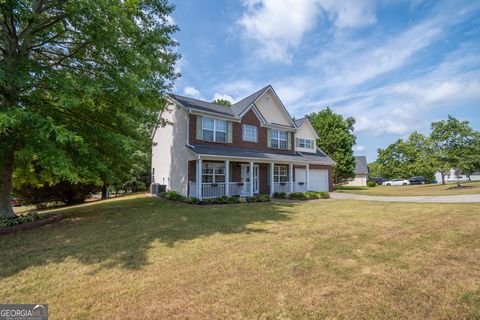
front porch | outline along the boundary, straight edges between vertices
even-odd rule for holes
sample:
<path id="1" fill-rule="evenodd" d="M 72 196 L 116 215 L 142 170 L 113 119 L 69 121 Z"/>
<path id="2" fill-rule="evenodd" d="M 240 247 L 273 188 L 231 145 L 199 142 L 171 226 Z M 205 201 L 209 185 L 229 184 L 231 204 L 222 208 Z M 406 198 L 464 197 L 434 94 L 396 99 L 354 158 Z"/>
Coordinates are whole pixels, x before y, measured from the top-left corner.
<path id="1" fill-rule="evenodd" d="M 189 162 L 188 196 L 201 199 L 208 198 L 214 198 L 222 196 L 234 196 L 247 197 L 259 194 L 268 194 L 272 195 L 276 192 L 283 192 L 287 193 L 308 191 L 309 179 L 309 165 L 280 162 L 270 162 L 227 160 L 220 160 L 217 158 L 201 158 Z M 295 178 L 295 171 L 303 168 L 303 176 Z M 201 184 L 196 182 L 201 180 Z"/>

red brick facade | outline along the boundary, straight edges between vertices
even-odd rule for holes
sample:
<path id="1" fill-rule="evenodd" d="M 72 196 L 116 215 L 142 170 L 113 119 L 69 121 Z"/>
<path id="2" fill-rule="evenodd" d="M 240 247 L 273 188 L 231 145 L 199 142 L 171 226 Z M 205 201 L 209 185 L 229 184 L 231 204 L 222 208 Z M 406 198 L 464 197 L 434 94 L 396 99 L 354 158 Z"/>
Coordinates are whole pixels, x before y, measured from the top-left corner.
<path id="1" fill-rule="evenodd" d="M 197 116 L 190 114 L 189 117 L 189 138 L 190 144 L 199 144 L 217 146 L 223 146 L 241 148 L 286 153 L 291 154 L 295 153 L 294 148 L 295 135 L 293 132 L 289 132 L 291 139 L 291 147 L 289 150 L 268 148 L 267 139 L 267 128 L 260 126 L 260 121 L 252 110 L 250 110 L 245 114 L 240 123 L 236 122 L 232 122 L 232 143 L 223 143 L 200 140 L 196 140 L 196 128 Z M 253 125 L 258 127 L 258 143 L 253 142 L 243 141 L 242 130 L 242 125 L 245 124 Z"/>

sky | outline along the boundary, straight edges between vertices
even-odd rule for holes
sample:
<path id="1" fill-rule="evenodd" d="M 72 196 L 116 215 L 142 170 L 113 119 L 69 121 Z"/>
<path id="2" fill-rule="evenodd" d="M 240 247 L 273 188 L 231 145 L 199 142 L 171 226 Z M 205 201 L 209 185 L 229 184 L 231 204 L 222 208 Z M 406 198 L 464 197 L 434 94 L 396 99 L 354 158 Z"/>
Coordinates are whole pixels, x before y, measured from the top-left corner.
<path id="1" fill-rule="evenodd" d="M 449 114 L 470 122 L 473 128 L 480 131 L 480 1 L 364 0 L 256 0 L 234 1 L 179 0 L 172 3 L 176 6 L 170 20 L 181 28 L 173 37 L 179 42 L 178 51 L 182 57 L 176 67 L 182 76 L 175 82 L 174 93 L 209 101 L 220 97 L 236 102 L 270 83 L 292 116 L 299 118 L 328 107 L 346 117 L 356 118 L 355 131 L 357 142 L 354 155 L 366 155 L 368 162 L 375 161 L 378 148 L 383 148 L 415 131 L 428 134 L 431 122 L 446 119 Z"/>

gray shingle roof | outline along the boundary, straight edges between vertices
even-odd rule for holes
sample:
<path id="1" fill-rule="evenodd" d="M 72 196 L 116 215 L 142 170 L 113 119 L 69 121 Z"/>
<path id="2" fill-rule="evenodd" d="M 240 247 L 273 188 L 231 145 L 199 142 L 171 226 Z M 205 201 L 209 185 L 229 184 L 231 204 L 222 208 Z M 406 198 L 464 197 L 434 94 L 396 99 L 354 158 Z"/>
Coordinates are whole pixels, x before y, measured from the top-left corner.
<path id="1" fill-rule="evenodd" d="M 368 168 L 367 161 L 365 156 L 356 156 L 355 159 L 355 173 L 358 174 L 367 174 L 369 173 Z"/>
<path id="2" fill-rule="evenodd" d="M 315 161 L 324 162 L 332 162 L 332 160 L 322 152 L 319 149 L 317 153 L 305 153 L 295 152 L 294 154 L 290 154 L 271 152 L 267 152 L 259 150 L 246 149 L 242 148 L 225 147 L 221 147 L 206 145 L 194 145 L 189 148 L 194 152 L 203 155 L 210 155 L 225 156 L 236 157 L 253 158 L 269 160 L 286 161 L 302 161 L 317 162 Z"/>
<path id="3" fill-rule="evenodd" d="M 171 94 L 171 98 L 172 97 L 180 103 L 187 108 L 192 109 L 217 113 L 229 116 L 236 116 L 232 111 L 231 107 L 229 107 L 195 99 L 182 96 L 173 94 Z"/>
<path id="4" fill-rule="evenodd" d="M 306 118 L 302 118 L 300 119 L 295 119 L 294 121 L 297 127 L 300 128 L 307 119 Z"/>
<path id="5" fill-rule="evenodd" d="M 247 97 L 232 105 L 231 108 L 234 114 L 238 116 L 239 115 L 262 94 L 266 90 L 270 87 L 270 84 Z"/>

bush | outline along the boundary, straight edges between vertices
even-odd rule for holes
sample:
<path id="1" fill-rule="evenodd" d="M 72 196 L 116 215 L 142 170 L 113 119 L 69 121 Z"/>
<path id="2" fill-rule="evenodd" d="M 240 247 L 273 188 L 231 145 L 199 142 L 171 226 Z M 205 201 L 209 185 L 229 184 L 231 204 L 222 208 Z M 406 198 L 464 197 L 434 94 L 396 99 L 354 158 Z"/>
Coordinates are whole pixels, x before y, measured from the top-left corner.
<path id="1" fill-rule="evenodd" d="M 373 181 L 370 180 L 367 182 L 367 186 L 370 187 L 375 187 L 376 185 L 377 184 Z"/>
<path id="2" fill-rule="evenodd" d="M 266 194 L 262 195 L 261 194 L 258 198 L 259 202 L 270 202 L 271 200 L 270 196 Z"/>
<path id="3" fill-rule="evenodd" d="M 283 192 L 275 192 L 273 195 L 274 198 L 281 199 L 286 199 L 287 197 L 287 193 Z"/>
<path id="4" fill-rule="evenodd" d="M 319 192 L 321 200 L 322 199 L 329 199 L 330 197 L 330 196 L 328 192 Z"/>
<path id="5" fill-rule="evenodd" d="M 240 198 L 231 196 L 227 198 L 226 203 L 231 204 L 240 202 L 239 201 L 239 199 Z"/>
<path id="6" fill-rule="evenodd" d="M 251 196 L 245 199 L 250 203 L 259 202 L 258 199 L 259 201 L 259 197 L 254 195 L 255 196 Z"/>
<path id="7" fill-rule="evenodd" d="M 177 192 L 173 191 L 168 191 L 170 192 L 166 192 L 165 198 L 169 200 L 174 201 L 183 202 L 185 199 L 185 197 Z"/>
<path id="8" fill-rule="evenodd" d="M 101 190 L 101 187 L 91 184 L 87 184 L 79 183 L 75 184 L 67 182 L 61 182 L 54 185 L 45 184 L 44 186 L 39 187 L 28 185 L 23 185 L 15 189 L 15 195 L 21 199 L 25 205 L 36 205 L 40 207 L 45 207 L 49 204 L 59 202 L 69 205 L 82 203 L 91 195 Z"/>
<path id="9" fill-rule="evenodd" d="M 0 220 L 0 228 L 7 227 L 9 227 L 26 223 L 35 221 L 39 219 L 39 218 L 38 214 L 34 212 L 35 213 L 26 214 L 28 215 L 17 216 L 10 218 Z"/>
<path id="10" fill-rule="evenodd" d="M 215 204 L 215 200 L 210 198 L 206 198 L 208 199 L 204 199 L 203 202 L 204 205 L 210 205 Z"/>
<path id="11" fill-rule="evenodd" d="M 295 193 L 291 193 L 288 195 L 288 199 L 295 200 L 306 200 L 307 198 L 305 193 L 301 192 L 293 192 Z"/>
<path id="12" fill-rule="evenodd" d="M 320 193 L 318 192 L 312 191 L 309 191 L 305 192 L 306 199 L 320 199 L 321 197 Z"/>
<path id="13" fill-rule="evenodd" d="M 191 200 L 191 204 L 199 204 L 200 202 L 200 200 L 199 199 L 194 197 L 190 197 L 189 199 Z"/>
<path id="14" fill-rule="evenodd" d="M 227 203 L 227 199 L 229 199 L 225 196 L 219 196 L 221 197 L 217 197 L 215 202 L 219 204 L 225 204 Z"/>

